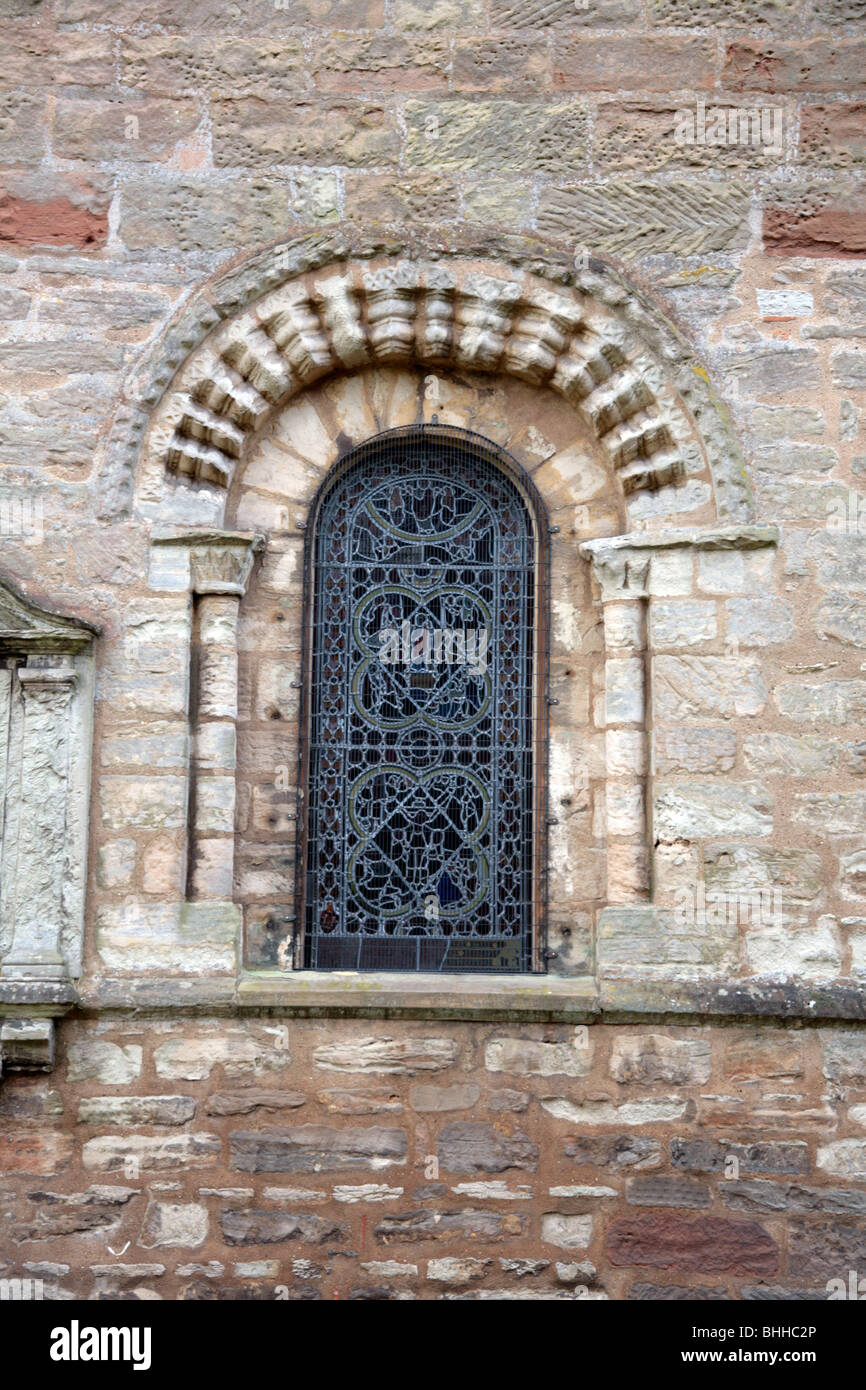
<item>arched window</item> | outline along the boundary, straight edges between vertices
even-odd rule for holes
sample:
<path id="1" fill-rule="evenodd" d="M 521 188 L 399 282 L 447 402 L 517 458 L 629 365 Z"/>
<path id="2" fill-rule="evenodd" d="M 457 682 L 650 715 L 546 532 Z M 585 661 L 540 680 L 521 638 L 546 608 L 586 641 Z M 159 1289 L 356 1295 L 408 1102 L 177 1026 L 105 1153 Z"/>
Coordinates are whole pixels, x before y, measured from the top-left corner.
<path id="1" fill-rule="evenodd" d="M 539 500 L 521 471 L 488 440 L 448 427 L 427 426 L 388 431 L 348 454 L 319 496 L 310 543 L 306 779 L 308 794 L 304 884 L 305 962 L 310 968 L 435 971 L 527 971 L 538 967 L 542 870 L 541 767 L 546 699 L 538 699 L 546 583 L 540 559 Z"/>

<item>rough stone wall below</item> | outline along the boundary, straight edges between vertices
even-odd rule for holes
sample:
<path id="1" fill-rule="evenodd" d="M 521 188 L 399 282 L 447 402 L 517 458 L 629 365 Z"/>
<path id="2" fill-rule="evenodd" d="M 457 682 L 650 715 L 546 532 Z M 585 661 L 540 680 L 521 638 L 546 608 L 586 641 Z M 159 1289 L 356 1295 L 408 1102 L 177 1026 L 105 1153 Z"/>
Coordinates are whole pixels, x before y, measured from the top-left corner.
<path id="1" fill-rule="evenodd" d="M 317 1019 L 103 1019 L 70 1018 L 59 1028 L 59 1058 L 53 1075 L 36 1078 L 8 1073 L 0 1086 L 0 1277 L 41 1279 L 45 1298 L 290 1299 L 572 1298 L 643 1299 L 824 1299 L 866 1261 L 866 1029 L 775 1026 L 559 1026 Z"/>

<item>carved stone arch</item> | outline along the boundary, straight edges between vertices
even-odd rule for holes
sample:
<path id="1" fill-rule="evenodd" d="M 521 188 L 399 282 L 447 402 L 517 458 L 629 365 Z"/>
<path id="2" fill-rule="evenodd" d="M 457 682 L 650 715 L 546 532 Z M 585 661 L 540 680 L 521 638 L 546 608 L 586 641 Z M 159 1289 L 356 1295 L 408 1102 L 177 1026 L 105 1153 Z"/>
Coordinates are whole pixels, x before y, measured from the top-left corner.
<path id="1" fill-rule="evenodd" d="M 379 364 L 505 374 L 558 391 L 588 424 L 627 495 L 690 486 L 707 504 L 695 521 L 749 522 L 754 510 L 743 463 L 729 419 L 686 341 L 650 301 L 601 260 L 576 270 L 563 250 L 518 238 L 452 253 L 420 240 L 384 253 L 375 240 L 361 235 L 304 239 L 274 248 L 221 278 L 194 304 L 128 384 L 101 467 L 101 510 L 107 516 L 131 507 L 134 471 L 137 507 L 156 518 L 166 475 L 212 488 L 214 504 L 202 521 L 220 522 L 219 498 L 254 438 L 276 411 L 309 386 L 331 374 Z M 672 510 L 693 510 L 678 501 Z"/>
<path id="2" fill-rule="evenodd" d="M 380 432 L 406 424 L 439 423 L 471 429 L 508 451 L 531 475 L 552 520 L 550 794 L 565 812 L 550 819 L 548 968 L 579 985 L 605 964 L 606 935 L 656 918 L 651 857 L 651 777 L 647 727 L 653 573 L 673 550 L 767 547 L 776 537 L 754 524 L 746 473 L 729 421 L 687 344 L 645 298 L 599 261 L 577 271 L 563 252 L 514 239 L 449 255 L 436 246 L 390 247 L 341 234 L 278 247 L 215 282 L 170 334 L 158 361 L 140 368 L 119 411 L 100 477 L 103 514 L 130 513 L 152 529 L 151 586 L 176 596 L 190 634 L 190 796 L 184 816 L 187 870 L 176 909 L 182 931 L 205 931 L 224 970 L 242 941 L 242 973 L 301 965 L 291 878 L 296 824 L 304 816 L 297 693 L 302 689 L 303 539 L 317 487 L 347 450 Z M 566 416 L 554 453 L 545 446 L 529 467 L 506 407 L 499 430 L 489 405 L 521 394 L 525 420 Z M 404 419 L 390 400 L 343 431 L 339 413 L 322 400 L 359 393 L 374 402 L 377 380 L 387 376 L 407 380 Z M 430 418 L 423 397 L 430 374 L 485 402 L 473 419 Z M 585 618 L 585 663 L 573 661 L 570 631 Z M 259 978 L 243 977 L 239 997 L 259 998 Z M 579 821 L 588 843 L 581 857 L 569 837 Z M 306 448 L 304 415 L 315 424 L 316 439 Z M 611 514 L 592 513 L 602 494 Z M 546 412 L 531 415 L 530 397 Z"/>

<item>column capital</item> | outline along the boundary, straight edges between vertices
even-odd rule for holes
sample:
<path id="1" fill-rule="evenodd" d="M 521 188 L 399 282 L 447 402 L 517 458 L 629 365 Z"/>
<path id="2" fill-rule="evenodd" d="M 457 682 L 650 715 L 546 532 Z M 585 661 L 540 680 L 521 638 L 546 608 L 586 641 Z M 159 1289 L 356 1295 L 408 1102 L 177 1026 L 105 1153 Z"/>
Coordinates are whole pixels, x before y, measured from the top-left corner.
<path id="1" fill-rule="evenodd" d="M 650 556 L 646 551 L 594 542 L 580 546 L 581 553 L 590 559 L 594 575 L 600 587 L 602 602 L 639 600 L 648 597 L 647 587 L 650 563 Z"/>
<path id="2" fill-rule="evenodd" d="M 248 537 L 226 534 L 214 533 L 195 541 L 190 550 L 191 589 L 195 594 L 232 595 L 239 598 L 244 595 L 255 557 L 265 547 L 265 536 L 258 534 Z"/>

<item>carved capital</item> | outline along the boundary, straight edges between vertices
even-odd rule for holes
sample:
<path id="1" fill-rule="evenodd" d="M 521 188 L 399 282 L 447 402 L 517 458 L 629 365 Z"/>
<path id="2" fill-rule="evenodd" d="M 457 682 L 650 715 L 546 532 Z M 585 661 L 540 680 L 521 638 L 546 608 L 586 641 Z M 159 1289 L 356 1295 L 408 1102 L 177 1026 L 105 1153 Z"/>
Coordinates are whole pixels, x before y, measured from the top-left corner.
<path id="1" fill-rule="evenodd" d="M 624 548 L 617 548 L 590 541 L 580 547 L 582 553 L 591 559 L 594 575 L 601 590 L 602 602 L 637 600 L 647 598 L 650 557 L 646 552 Z"/>
<path id="2" fill-rule="evenodd" d="M 241 598 L 245 592 L 255 555 L 264 548 L 265 538 L 258 534 L 248 539 L 216 533 L 196 543 L 190 550 L 191 583 L 192 591 L 200 595 L 207 594 L 233 595 Z"/>

